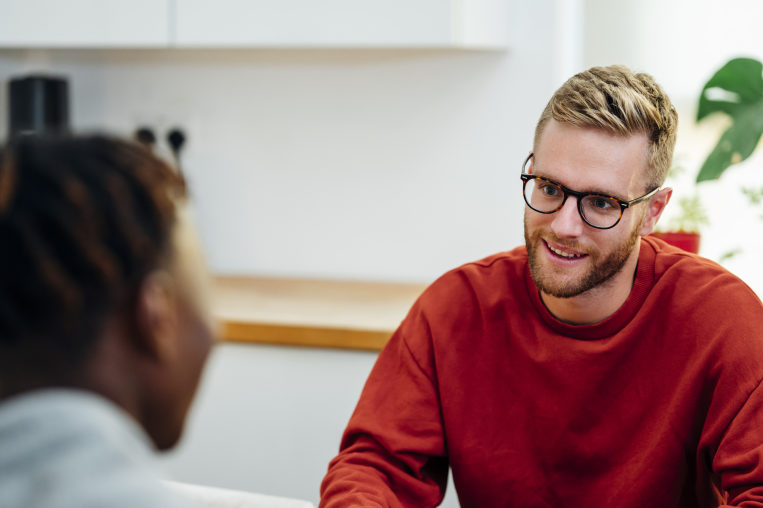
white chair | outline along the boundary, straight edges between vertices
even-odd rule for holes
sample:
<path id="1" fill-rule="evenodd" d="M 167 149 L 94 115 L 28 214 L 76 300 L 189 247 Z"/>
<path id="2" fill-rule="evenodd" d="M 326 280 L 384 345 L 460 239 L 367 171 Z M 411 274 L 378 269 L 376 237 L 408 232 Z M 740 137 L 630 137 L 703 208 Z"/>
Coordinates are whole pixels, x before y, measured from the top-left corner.
<path id="1" fill-rule="evenodd" d="M 213 487 L 169 481 L 170 487 L 181 495 L 187 498 L 202 508 L 315 508 L 313 504 L 302 500 L 266 495 Z"/>

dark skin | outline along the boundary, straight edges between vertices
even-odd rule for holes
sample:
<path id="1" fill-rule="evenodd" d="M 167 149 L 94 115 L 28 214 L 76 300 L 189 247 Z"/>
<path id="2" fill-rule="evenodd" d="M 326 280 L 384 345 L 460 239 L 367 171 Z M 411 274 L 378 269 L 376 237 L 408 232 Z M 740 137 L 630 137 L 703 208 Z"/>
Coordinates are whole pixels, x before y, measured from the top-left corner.
<path id="1" fill-rule="evenodd" d="M 77 387 L 100 394 L 124 409 L 143 427 L 158 449 L 165 450 L 174 446 L 180 437 L 188 410 L 195 394 L 202 369 L 214 340 L 208 317 L 195 298 L 197 290 L 189 280 L 191 268 L 182 260 L 167 270 L 156 270 L 148 274 L 141 283 L 132 306 L 107 318 L 102 332 L 81 370 L 82 376 L 74 383 Z"/>
<path id="2" fill-rule="evenodd" d="M 174 280 L 166 272 L 156 271 L 144 279 L 131 305 L 104 316 L 98 335 L 82 359 L 75 364 L 68 364 L 59 352 L 47 345 L 49 341 L 33 347 L 26 343 L 22 352 L 15 354 L 4 352 L 0 400 L 35 390 L 49 388 L 72 388 L 99 394 L 122 408 L 142 426 L 159 450 L 171 448 L 179 438 L 187 410 L 197 384 L 195 379 L 179 384 L 180 352 L 188 345 L 183 343 L 180 327 L 181 311 L 184 319 L 193 319 L 189 312 L 183 312 Z M 201 372 L 201 362 L 197 361 L 197 372 Z M 199 358 L 206 359 L 206 352 L 202 351 Z"/>
<path id="3" fill-rule="evenodd" d="M 154 276 L 144 281 L 132 315 L 115 315 L 107 319 L 102 335 L 96 343 L 82 371 L 82 377 L 77 384 L 83 389 L 97 393 L 112 401 L 122 408 L 141 424 L 159 449 L 167 449 L 174 445 L 180 434 L 179 424 L 175 423 L 168 430 L 167 423 L 160 425 L 161 418 L 156 414 L 162 406 L 164 397 L 162 391 L 154 388 L 164 386 L 172 372 L 173 350 L 178 347 L 174 342 L 179 339 L 174 297 L 166 281 Z M 184 414 L 171 416 L 173 422 L 184 420 Z"/>

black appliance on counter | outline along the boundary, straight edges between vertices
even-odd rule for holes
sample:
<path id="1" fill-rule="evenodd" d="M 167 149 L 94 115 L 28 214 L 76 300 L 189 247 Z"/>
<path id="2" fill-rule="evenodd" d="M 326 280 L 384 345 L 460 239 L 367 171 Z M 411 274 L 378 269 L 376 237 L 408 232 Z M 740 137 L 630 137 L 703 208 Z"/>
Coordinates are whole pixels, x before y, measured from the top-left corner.
<path id="1" fill-rule="evenodd" d="M 64 77 L 40 75 L 30 75 L 10 79 L 8 88 L 9 138 L 25 134 L 61 134 L 69 131 L 69 89 L 68 82 Z"/>

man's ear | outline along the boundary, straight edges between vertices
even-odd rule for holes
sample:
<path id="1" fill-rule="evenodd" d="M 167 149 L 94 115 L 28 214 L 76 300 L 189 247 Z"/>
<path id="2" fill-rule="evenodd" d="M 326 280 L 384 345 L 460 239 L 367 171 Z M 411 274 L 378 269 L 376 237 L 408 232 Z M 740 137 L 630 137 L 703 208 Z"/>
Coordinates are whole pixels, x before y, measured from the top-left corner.
<path id="1" fill-rule="evenodd" d="M 526 170 L 526 174 L 534 174 L 534 164 L 535 158 L 534 153 L 533 155 L 529 157 L 529 163 L 528 161 L 525 168 Z"/>
<path id="2" fill-rule="evenodd" d="M 176 303 L 175 283 L 167 271 L 157 270 L 146 276 L 140 286 L 135 309 L 136 315 L 137 332 L 134 338 L 137 346 L 154 359 L 161 362 L 177 354 L 178 346 L 178 335 L 179 319 Z"/>
<path id="3" fill-rule="evenodd" d="M 672 188 L 667 187 L 657 192 L 648 202 L 646 214 L 640 231 L 640 236 L 646 236 L 652 232 L 672 195 Z"/>

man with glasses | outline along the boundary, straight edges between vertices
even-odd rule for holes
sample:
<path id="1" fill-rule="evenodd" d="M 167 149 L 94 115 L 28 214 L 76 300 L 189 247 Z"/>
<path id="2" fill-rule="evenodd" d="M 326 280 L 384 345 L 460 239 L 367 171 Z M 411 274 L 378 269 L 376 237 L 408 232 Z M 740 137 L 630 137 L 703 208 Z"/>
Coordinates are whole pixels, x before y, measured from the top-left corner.
<path id="1" fill-rule="evenodd" d="M 533 150 L 522 167 L 521 182 L 525 203 L 525 246 L 459 267 L 440 278 L 423 293 L 379 357 L 343 437 L 340 453 L 332 462 L 321 487 L 323 507 L 429 507 L 441 503 L 450 466 L 461 507 L 653 507 L 763 506 L 763 310 L 760 300 L 745 284 L 716 264 L 648 237 L 672 195 L 670 189 L 661 187 L 671 163 L 678 117 L 668 97 L 650 76 L 613 66 L 592 68 L 569 79 L 553 96 L 537 124 Z"/>

